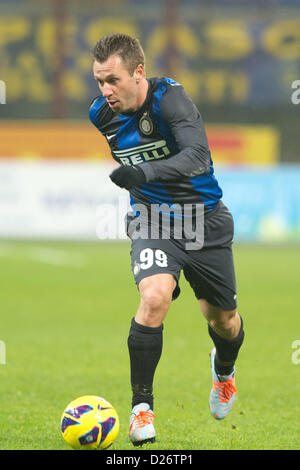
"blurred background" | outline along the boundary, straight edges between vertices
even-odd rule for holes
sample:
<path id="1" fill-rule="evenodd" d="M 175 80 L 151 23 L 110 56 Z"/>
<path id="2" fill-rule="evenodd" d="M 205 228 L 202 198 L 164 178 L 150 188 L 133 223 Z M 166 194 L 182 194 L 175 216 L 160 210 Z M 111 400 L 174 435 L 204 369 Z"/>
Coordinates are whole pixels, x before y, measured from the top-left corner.
<path id="1" fill-rule="evenodd" d="M 146 53 L 146 71 L 148 76 L 168 76 L 182 83 L 197 105 L 205 122 L 217 178 L 223 188 L 224 200 L 234 215 L 236 242 L 300 242 L 300 0 L 184 0 L 84 0 L 0 0 L 0 238 L 5 239 L 65 239 L 88 240 L 124 238 L 123 217 L 127 207 L 127 194 L 113 185 L 108 178 L 113 163 L 105 140 L 89 121 L 88 113 L 91 100 L 100 93 L 92 75 L 92 49 L 99 37 L 112 32 L 124 32 L 139 38 Z"/>

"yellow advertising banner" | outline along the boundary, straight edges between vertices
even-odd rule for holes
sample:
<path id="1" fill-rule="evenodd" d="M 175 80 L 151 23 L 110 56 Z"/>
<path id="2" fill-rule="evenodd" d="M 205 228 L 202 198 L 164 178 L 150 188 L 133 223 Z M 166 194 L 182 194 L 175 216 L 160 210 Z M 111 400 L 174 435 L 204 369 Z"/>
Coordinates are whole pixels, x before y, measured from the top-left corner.
<path id="1" fill-rule="evenodd" d="M 32 121 L 18 122 L 6 122 L 0 125 L 0 158 L 24 158 L 63 159 L 104 159 L 111 158 L 110 151 L 105 138 L 91 124 L 73 121 L 58 121 L 36 122 Z M 279 159 L 279 145 L 280 137 L 278 131 L 272 127 L 266 126 L 216 125 L 206 125 L 207 135 L 213 161 L 219 164 L 241 165 L 248 164 L 262 165 L 278 163 Z"/>
<path id="2" fill-rule="evenodd" d="M 15 122 L 6 122 L 0 125 L 0 157 L 5 158 L 34 158 L 57 159 L 65 159 L 108 158 L 111 154 L 106 140 L 92 124 L 73 121 L 44 121 L 37 122 L 33 121 Z"/>
<path id="3" fill-rule="evenodd" d="M 273 164 L 279 162 L 280 156 L 280 135 L 276 128 L 269 126 L 217 125 L 207 125 L 207 132 L 208 140 L 214 162 L 220 164 L 233 164 L 240 165 L 247 164 L 264 165 Z"/>

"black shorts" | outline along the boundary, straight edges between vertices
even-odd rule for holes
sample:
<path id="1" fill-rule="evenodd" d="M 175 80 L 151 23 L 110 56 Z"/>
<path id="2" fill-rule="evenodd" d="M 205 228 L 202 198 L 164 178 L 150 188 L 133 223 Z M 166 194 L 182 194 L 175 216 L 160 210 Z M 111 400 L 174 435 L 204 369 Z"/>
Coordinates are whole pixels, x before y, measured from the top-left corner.
<path id="1" fill-rule="evenodd" d="M 177 284 L 173 294 L 173 300 L 177 298 L 180 293 L 179 280 L 182 269 L 186 279 L 193 289 L 197 299 L 203 298 L 213 305 L 224 310 L 232 310 L 237 307 L 236 298 L 236 284 L 232 248 L 234 229 L 233 219 L 231 213 L 223 203 L 219 202 L 216 208 L 204 218 L 204 243 L 202 249 L 192 250 L 186 250 L 187 239 L 163 239 L 139 238 L 131 240 L 131 262 L 132 270 L 137 286 L 142 279 L 157 274 L 165 273 L 172 274 L 176 280 Z M 127 235 L 131 238 L 128 228 L 128 218 L 127 221 Z"/>

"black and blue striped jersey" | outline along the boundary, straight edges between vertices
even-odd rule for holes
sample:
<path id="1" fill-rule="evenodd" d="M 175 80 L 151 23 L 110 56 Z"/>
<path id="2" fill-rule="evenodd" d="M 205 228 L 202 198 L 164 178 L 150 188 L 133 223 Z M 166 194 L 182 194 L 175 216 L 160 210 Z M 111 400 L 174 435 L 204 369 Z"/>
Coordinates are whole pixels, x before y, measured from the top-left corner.
<path id="1" fill-rule="evenodd" d="M 94 99 L 91 105 L 89 115 L 92 122 L 106 138 L 111 150 L 113 158 L 121 165 L 139 165 L 146 177 L 146 183 L 133 187 L 130 191 L 131 204 L 169 204 L 204 204 L 205 212 L 209 212 L 215 208 L 222 196 L 222 191 L 215 177 L 213 165 L 205 130 L 201 116 L 196 106 L 180 84 L 168 78 L 148 78 L 148 91 L 146 99 L 142 106 L 134 113 L 117 113 L 111 110 L 105 98 L 101 95 Z"/>

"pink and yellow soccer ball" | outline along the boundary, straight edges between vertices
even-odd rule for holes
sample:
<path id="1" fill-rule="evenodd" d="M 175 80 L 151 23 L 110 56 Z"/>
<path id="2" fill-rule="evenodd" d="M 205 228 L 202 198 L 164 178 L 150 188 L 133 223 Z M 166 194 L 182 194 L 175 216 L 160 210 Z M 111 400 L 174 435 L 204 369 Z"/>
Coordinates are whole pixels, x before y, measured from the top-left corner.
<path id="1" fill-rule="evenodd" d="M 78 398 L 69 403 L 63 412 L 61 419 L 61 430 L 64 440 L 74 449 L 78 450 L 83 449 L 87 450 L 100 449 L 106 449 L 114 442 L 118 435 L 119 431 L 119 417 L 114 407 L 104 398 L 92 395 L 86 395 Z"/>

